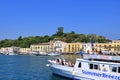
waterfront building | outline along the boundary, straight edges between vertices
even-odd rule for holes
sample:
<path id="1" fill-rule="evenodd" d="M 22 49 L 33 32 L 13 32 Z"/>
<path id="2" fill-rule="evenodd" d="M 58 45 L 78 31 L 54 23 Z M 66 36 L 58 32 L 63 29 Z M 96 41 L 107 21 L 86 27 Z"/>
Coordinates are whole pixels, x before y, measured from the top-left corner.
<path id="1" fill-rule="evenodd" d="M 31 50 L 30 48 L 20 48 L 19 52 L 21 53 L 19 54 L 28 54 L 32 51 Z"/>
<path id="2" fill-rule="evenodd" d="M 53 44 L 53 52 L 57 52 L 64 53 L 64 47 L 65 47 L 67 43 L 66 43 L 62 41 L 56 40 L 58 41 L 54 41 Z"/>
<path id="3" fill-rule="evenodd" d="M 50 43 L 40 43 L 38 44 L 34 44 L 30 45 L 30 47 L 31 51 L 40 52 L 51 52 L 51 48 Z"/>
<path id="4" fill-rule="evenodd" d="M 81 47 L 81 43 L 67 43 L 67 44 L 64 48 L 64 53 L 77 53 L 81 51 L 79 50 L 83 47 Z"/>
<path id="5" fill-rule="evenodd" d="M 120 40 L 112 40 L 111 42 L 105 43 L 94 43 L 94 47 L 98 50 L 102 49 L 103 48 L 108 50 L 112 52 L 120 52 Z"/>
<path id="6" fill-rule="evenodd" d="M 92 48 L 90 47 L 92 47 L 91 43 L 81 43 L 81 51 L 88 53 L 89 52 L 87 51 L 92 52 Z"/>
<path id="7" fill-rule="evenodd" d="M 18 53 L 20 48 L 18 47 L 5 47 L 7 48 L 2 48 L 0 49 L 0 53 L 6 54 L 11 53 Z"/>

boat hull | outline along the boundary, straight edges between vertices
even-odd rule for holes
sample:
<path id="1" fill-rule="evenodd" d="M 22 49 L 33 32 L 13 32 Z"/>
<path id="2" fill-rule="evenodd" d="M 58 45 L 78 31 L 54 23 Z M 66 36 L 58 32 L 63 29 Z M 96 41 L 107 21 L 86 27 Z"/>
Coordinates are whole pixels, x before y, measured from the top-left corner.
<path id="1" fill-rule="evenodd" d="M 91 79 L 83 77 L 79 75 L 80 76 L 76 76 L 74 73 L 74 68 L 72 67 L 65 66 L 59 65 L 55 63 L 52 63 L 50 66 L 53 74 L 67 78 L 71 79 L 74 80 L 72 79 L 77 80 L 93 80 L 95 79 Z"/>
<path id="2" fill-rule="evenodd" d="M 71 72 L 62 70 L 55 68 L 52 67 L 51 69 L 53 74 L 64 77 L 68 78 L 73 79 L 73 75 L 72 77 Z"/>

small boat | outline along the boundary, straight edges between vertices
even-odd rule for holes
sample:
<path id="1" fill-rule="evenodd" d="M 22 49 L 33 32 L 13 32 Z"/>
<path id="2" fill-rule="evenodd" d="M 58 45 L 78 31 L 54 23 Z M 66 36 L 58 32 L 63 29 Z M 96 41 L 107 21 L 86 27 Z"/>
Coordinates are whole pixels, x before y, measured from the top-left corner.
<path id="1" fill-rule="evenodd" d="M 39 52 L 39 56 L 47 56 L 47 53 L 45 52 Z"/>
<path id="2" fill-rule="evenodd" d="M 13 52 L 10 52 L 5 55 L 19 55 Z"/>
<path id="3" fill-rule="evenodd" d="M 56 52 L 55 52 L 51 52 L 47 54 L 50 56 L 59 56 L 61 54 Z"/>

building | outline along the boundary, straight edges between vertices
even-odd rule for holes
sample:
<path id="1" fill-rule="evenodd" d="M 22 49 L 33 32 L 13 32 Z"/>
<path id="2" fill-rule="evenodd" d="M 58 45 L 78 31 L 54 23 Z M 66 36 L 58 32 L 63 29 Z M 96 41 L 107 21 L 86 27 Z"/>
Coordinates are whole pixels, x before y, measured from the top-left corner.
<path id="1" fill-rule="evenodd" d="M 92 47 L 91 43 L 81 43 L 81 51 L 88 53 L 88 51 L 91 52 L 92 51 Z"/>
<path id="2" fill-rule="evenodd" d="M 50 43 L 38 43 L 40 44 L 36 44 L 30 45 L 31 52 L 32 51 L 39 52 L 51 52 L 51 48 Z"/>
<path id="3" fill-rule="evenodd" d="M 54 40 L 52 43 L 52 50 L 53 52 L 57 52 L 64 53 L 64 47 L 68 44 L 64 42 L 59 40 Z"/>
<path id="4" fill-rule="evenodd" d="M 21 48 L 18 47 L 5 47 L 7 48 L 2 48 L 0 49 L 0 53 L 8 54 L 9 53 L 19 53 L 19 49 Z"/>
<path id="5" fill-rule="evenodd" d="M 67 43 L 67 44 L 64 48 L 64 53 L 77 53 L 81 51 L 79 50 L 83 47 L 81 47 L 81 43 Z"/>
<path id="6" fill-rule="evenodd" d="M 21 53 L 19 54 L 28 54 L 32 51 L 31 50 L 30 48 L 20 48 L 19 52 Z"/>
<path id="7" fill-rule="evenodd" d="M 120 52 L 120 40 L 112 40 L 111 42 L 105 43 L 94 43 L 94 47 L 98 50 L 103 48 L 108 50 L 112 52 Z"/>

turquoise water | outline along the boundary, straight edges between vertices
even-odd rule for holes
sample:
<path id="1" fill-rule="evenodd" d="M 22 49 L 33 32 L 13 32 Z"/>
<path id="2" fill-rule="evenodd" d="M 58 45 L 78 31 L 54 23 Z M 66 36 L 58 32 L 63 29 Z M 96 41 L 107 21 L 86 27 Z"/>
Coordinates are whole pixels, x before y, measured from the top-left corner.
<path id="1" fill-rule="evenodd" d="M 68 80 L 68 79 L 61 77 L 53 75 L 52 74 L 51 69 L 50 71 L 49 67 L 46 67 L 46 66 L 48 59 L 52 59 L 54 57 L 46 56 L 28 56 L 22 55 L 14 56 L 10 56 L 0 55 L 0 80 Z"/>

